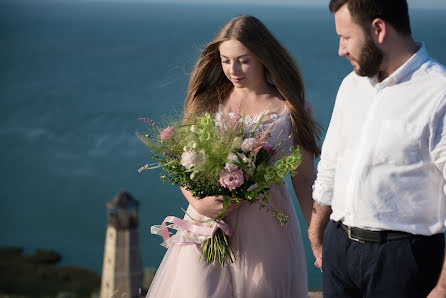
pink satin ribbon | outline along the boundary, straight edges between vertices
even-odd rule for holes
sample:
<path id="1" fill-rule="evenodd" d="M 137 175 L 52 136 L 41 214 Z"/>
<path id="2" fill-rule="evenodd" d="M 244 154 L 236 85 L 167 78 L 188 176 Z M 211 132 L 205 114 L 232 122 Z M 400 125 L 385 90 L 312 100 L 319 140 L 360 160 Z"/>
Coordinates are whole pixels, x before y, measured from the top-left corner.
<path id="1" fill-rule="evenodd" d="M 208 236 L 213 236 L 218 229 L 220 228 L 226 235 L 231 236 L 231 232 L 229 228 L 228 224 L 221 220 L 217 220 L 213 222 L 216 225 L 212 227 L 207 227 L 195 224 L 193 222 L 184 220 L 173 216 L 167 216 L 161 224 L 160 229 L 161 235 L 165 243 L 170 237 L 169 232 L 166 223 L 170 223 L 174 224 L 183 229 L 191 232 L 197 234 Z"/>

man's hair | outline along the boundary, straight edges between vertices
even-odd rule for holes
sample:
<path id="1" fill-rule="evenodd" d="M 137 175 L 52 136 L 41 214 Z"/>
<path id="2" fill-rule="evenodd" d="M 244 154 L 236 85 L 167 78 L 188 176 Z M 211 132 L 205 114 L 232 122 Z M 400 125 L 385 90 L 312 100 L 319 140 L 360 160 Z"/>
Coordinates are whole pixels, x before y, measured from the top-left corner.
<path id="1" fill-rule="evenodd" d="M 405 0 L 330 0 L 329 7 L 331 13 L 335 13 L 345 4 L 347 4 L 350 13 L 354 21 L 362 27 L 366 32 L 374 19 L 379 18 L 391 25 L 396 31 L 404 35 L 411 35 L 411 31 L 410 24 L 407 1 Z"/>

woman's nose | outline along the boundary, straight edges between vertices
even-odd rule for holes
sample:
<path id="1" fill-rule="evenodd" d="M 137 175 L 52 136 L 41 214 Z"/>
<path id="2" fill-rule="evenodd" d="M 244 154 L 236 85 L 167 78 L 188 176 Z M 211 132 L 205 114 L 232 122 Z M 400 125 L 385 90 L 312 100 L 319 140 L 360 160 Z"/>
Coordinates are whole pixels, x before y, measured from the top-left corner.
<path id="1" fill-rule="evenodd" d="M 239 72 L 239 68 L 238 63 L 231 63 L 229 72 L 231 73 L 229 74 L 237 74 Z"/>

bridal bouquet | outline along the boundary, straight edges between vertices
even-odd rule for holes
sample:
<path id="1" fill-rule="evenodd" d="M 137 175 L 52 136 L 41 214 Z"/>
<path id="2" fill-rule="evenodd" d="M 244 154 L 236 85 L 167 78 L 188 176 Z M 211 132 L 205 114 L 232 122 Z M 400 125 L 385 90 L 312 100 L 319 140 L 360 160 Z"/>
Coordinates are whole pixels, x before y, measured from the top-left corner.
<path id="1" fill-rule="evenodd" d="M 281 225 L 285 224 L 288 216 L 268 206 L 268 195 L 271 183 L 280 184 L 285 176 L 290 172 L 294 175 L 301 161 L 300 149 L 291 147 L 289 154 L 282 153 L 282 158 L 271 164 L 271 157 L 280 150 L 280 144 L 271 144 L 266 141 L 269 129 L 259 133 L 258 128 L 262 121 L 262 117 L 255 123 L 250 131 L 246 132 L 245 119 L 243 115 L 233 115 L 227 118 L 207 113 L 195 119 L 194 124 L 186 124 L 176 123 L 161 130 L 151 119 L 139 118 L 142 122 L 148 123 L 150 132 L 146 134 L 135 134 L 155 153 L 151 156 L 158 162 L 144 165 L 138 172 L 151 169 L 162 168 L 161 180 L 168 181 L 189 191 L 198 199 L 208 196 L 223 196 L 223 210 L 217 218 L 210 220 L 210 228 L 206 229 L 202 226 L 196 226 L 193 231 L 205 236 L 201 244 L 202 250 L 202 257 L 214 264 L 217 259 L 222 266 L 228 262 L 233 262 L 233 255 L 230 245 L 230 232 L 222 219 L 225 214 L 227 205 L 245 200 L 269 211 L 279 220 Z M 173 228 L 191 229 L 190 224 L 177 218 L 169 217 L 161 224 L 160 232 L 166 242 L 169 237 L 166 222 L 171 222 Z"/>

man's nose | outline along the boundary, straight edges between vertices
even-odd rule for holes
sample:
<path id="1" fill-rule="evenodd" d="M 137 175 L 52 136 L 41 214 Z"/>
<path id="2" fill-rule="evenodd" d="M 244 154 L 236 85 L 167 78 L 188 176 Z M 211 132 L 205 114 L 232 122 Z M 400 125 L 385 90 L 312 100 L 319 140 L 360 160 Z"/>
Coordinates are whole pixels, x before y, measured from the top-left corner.
<path id="1" fill-rule="evenodd" d="M 347 48 L 346 47 L 343 41 L 341 40 L 340 39 L 339 44 L 338 55 L 340 56 L 344 56 L 348 54 Z"/>

